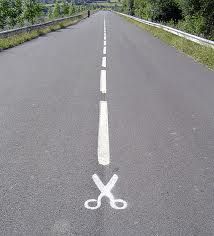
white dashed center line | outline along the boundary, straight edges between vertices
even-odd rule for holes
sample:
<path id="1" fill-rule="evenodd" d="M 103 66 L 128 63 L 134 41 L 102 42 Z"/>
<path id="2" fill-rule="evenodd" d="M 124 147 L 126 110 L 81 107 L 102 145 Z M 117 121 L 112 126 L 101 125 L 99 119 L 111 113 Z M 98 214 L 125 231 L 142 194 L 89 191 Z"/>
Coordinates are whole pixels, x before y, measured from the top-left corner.
<path id="1" fill-rule="evenodd" d="M 100 101 L 99 120 L 98 142 L 98 150 L 97 148 L 98 160 L 99 164 L 104 165 L 109 165 L 110 163 L 110 158 L 109 143 L 109 139 L 108 120 L 108 110 L 107 101 Z M 106 70 L 102 68 L 100 75 L 100 91 L 102 94 L 106 94 Z M 104 40 L 103 55 L 106 55 L 106 30 L 105 17 L 104 19 Z M 106 56 L 102 56 L 102 67 L 106 69 Z"/>
<path id="2" fill-rule="evenodd" d="M 99 121 L 98 140 L 98 147 L 97 151 L 98 157 L 98 163 L 102 165 L 109 165 L 110 163 L 110 159 L 109 142 L 109 138 L 108 119 L 108 108 L 107 101 L 100 101 L 99 112 Z M 106 69 L 101 69 L 100 78 L 100 91 L 102 94 L 106 94 Z M 103 49 L 102 66 L 104 68 L 106 68 L 106 63 L 107 65 L 106 58 L 106 30 L 105 17 L 104 20 L 104 45 Z"/>
<path id="3" fill-rule="evenodd" d="M 114 174 L 105 186 L 97 174 L 93 174 L 92 178 L 94 182 L 100 191 L 100 194 L 97 199 L 89 199 L 84 203 L 84 207 L 90 210 L 95 210 L 101 207 L 101 201 L 103 197 L 107 197 L 110 201 L 110 205 L 113 209 L 120 210 L 127 208 L 127 202 L 122 199 L 115 199 L 111 191 L 118 179 L 118 175 Z M 100 101 L 99 108 L 99 118 L 98 141 L 97 153 L 98 157 L 98 163 L 105 166 L 110 164 L 110 155 L 109 138 L 108 115 L 108 106 L 107 101 Z M 106 69 L 101 69 L 100 78 L 100 92 L 105 95 L 106 95 Z M 104 43 L 103 52 L 102 63 L 102 67 L 106 68 L 106 28 L 105 17 L 104 19 Z"/>
<path id="4" fill-rule="evenodd" d="M 108 110 L 107 101 L 100 101 L 100 109 L 99 122 L 98 141 L 98 160 L 99 164 L 104 165 L 109 165 L 110 163 L 110 153 L 109 142 L 109 138 L 108 119 Z"/>
<path id="5" fill-rule="evenodd" d="M 103 50 L 103 54 L 106 55 L 106 46 L 104 46 Z"/>
<path id="6" fill-rule="evenodd" d="M 103 57 L 102 60 L 102 67 L 106 67 L 106 57 Z"/>
<path id="7" fill-rule="evenodd" d="M 101 70 L 100 79 L 100 90 L 102 93 L 106 93 L 106 70 Z"/>

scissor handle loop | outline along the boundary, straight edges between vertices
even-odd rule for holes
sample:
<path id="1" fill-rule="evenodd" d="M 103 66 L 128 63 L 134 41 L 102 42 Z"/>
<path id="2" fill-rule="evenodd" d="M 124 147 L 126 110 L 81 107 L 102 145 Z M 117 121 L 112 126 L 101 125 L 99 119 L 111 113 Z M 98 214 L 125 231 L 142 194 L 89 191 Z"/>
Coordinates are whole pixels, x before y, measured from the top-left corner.
<path id="1" fill-rule="evenodd" d="M 94 210 L 99 208 L 101 205 L 101 201 L 99 201 L 96 199 L 91 199 L 87 200 L 84 204 L 84 206 L 88 209 Z M 93 203 L 96 202 L 96 205 L 94 206 L 90 206 L 90 203 Z"/>
<path id="2" fill-rule="evenodd" d="M 110 203 L 111 207 L 115 209 L 125 209 L 127 206 L 127 202 L 121 199 L 113 199 L 115 200 L 111 200 Z M 119 203 L 121 206 L 116 205 Z"/>

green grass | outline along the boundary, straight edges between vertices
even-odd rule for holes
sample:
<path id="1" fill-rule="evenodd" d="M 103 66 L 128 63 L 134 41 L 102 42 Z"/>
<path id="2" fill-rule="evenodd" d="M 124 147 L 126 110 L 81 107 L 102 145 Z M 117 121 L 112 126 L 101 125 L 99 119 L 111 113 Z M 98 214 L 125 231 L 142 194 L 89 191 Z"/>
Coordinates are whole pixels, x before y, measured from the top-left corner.
<path id="1" fill-rule="evenodd" d="M 205 65 L 209 68 L 213 70 L 214 70 L 214 49 L 210 47 L 202 45 L 199 44 L 186 39 L 173 34 L 162 29 L 158 28 L 139 22 L 136 21 L 127 17 L 123 16 L 126 20 L 135 24 L 147 31 L 151 33 L 152 35 L 156 37 L 179 50 L 180 51 L 190 56 L 198 62 L 199 62 Z"/>
<path id="2" fill-rule="evenodd" d="M 60 23 L 58 23 L 54 25 L 46 27 L 42 29 L 36 30 L 30 31 L 32 32 L 18 34 L 10 37 L 4 38 L 0 38 L 0 51 L 6 49 L 13 47 L 36 38 L 40 36 L 44 35 L 50 32 L 58 30 L 62 28 L 64 28 L 74 24 L 80 21 L 80 19 L 78 20 L 66 20 Z"/>

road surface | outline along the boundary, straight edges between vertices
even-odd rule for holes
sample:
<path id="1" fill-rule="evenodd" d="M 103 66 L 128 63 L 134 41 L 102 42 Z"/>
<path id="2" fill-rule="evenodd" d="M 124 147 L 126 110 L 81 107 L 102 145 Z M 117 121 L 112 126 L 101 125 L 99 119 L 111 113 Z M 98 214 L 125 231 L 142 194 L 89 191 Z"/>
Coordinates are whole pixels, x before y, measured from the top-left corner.
<path id="1" fill-rule="evenodd" d="M 0 236 L 69 236 L 73 235 L 120 236 L 210 236 L 214 234 L 214 79 L 214 73 L 192 59 L 170 47 L 114 13 L 100 12 L 74 26 L 52 33 L 0 53 Z M 100 208 L 92 210 L 90 205 L 87 210 L 86 202 L 91 199 L 98 199 L 98 195 L 102 195 Z M 120 198 L 124 203 L 118 203 L 117 209 L 109 203 Z"/>

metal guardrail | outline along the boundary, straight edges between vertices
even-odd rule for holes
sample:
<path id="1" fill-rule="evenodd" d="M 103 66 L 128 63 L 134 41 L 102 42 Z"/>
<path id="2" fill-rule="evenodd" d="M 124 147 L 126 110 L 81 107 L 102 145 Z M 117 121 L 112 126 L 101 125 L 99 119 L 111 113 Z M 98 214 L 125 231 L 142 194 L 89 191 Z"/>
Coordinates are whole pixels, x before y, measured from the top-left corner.
<path id="1" fill-rule="evenodd" d="M 0 32 L 0 38 L 5 38 L 19 34 L 34 31 L 32 30 L 36 30 L 44 28 L 48 26 L 54 25 L 54 24 L 62 22 L 69 19 L 83 19 L 87 17 L 87 12 L 83 12 L 83 13 L 77 15 L 61 18 L 51 21 L 50 21 L 43 23 L 33 25 L 20 28 L 4 31 Z"/>
<path id="2" fill-rule="evenodd" d="M 178 30 L 174 28 L 166 26 L 156 23 L 152 22 L 142 19 L 132 16 L 122 13 L 118 12 L 114 12 L 116 13 L 130 18 L 142 23 L 153 26 L 159 28 L 160 28 L 171 33 L 179 36 L 194 42 L 198 43 L 202 45 L 208 46 L 214 48 L 214 41 L 209 40 L 193 35 L 180 30 Z"/>

